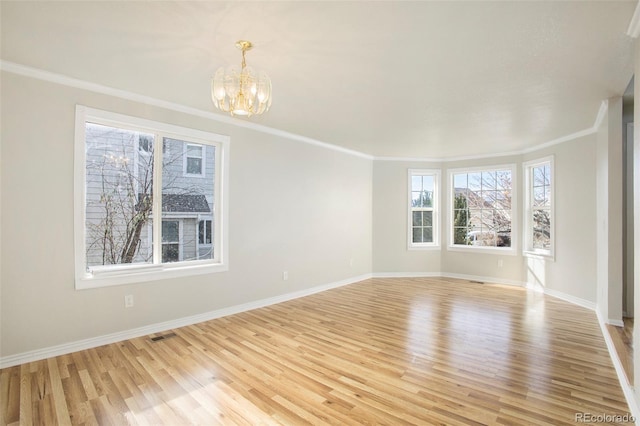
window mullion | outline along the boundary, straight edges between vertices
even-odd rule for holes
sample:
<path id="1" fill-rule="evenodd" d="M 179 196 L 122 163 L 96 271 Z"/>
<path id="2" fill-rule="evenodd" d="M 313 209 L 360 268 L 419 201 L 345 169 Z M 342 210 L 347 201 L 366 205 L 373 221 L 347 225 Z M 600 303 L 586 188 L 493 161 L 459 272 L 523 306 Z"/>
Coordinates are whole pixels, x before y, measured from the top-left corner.
<path id="1" fill-rule="evenodd" d="M 152 209 L 153 225 L 153 264 L 162 264 L 162 180 L 163 142 L 163 135 L 159 133 L 155 133 L 156 140 L 154 149 L 153 184 L 153 205 Z"/>

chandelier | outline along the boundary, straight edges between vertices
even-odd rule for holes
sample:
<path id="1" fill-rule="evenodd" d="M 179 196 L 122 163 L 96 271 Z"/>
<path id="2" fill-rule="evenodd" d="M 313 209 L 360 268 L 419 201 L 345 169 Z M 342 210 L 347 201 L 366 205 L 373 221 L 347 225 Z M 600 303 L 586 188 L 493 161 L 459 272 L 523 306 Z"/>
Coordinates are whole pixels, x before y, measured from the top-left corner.
<path id="1" fill-rule="evenodd" d="M 230 112 L 233 116 L 237 115 L 250 117 L 255 114 L 262 114 L 268 110 L 272 102 L 270 78 L 263 71 L 258 74 L 250 67 L 246 67 L 245 53 L 253 47 L 251 42 L 242 40 L 236 42 L 236 47 L 242 51 L 242 61 L 240 73 L 236 68 L 230 67 L 226 70 L 222 67 L 218 69 L 211 81 L 212 100 L 215 106 L 225 112 Z"/>

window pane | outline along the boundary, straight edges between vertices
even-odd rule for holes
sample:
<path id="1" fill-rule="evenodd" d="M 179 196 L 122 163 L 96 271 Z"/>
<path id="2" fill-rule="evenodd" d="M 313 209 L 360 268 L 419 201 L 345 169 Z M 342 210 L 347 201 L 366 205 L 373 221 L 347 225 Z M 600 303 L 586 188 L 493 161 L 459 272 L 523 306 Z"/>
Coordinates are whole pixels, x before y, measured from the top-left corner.
<path id="1" fill-rule="evenodd" d="M 482 178 L 482 174 L 480 173 L 469 173 L 468 176 L 468 188 L 474 191 L 477 191 L 481 189 Z"/>
<path id="2" fill-rule="evenodd" d="M 418 191 L 418 192 L 422 190 L 422 177 L 420 176 L 412 176 L 412 191 Z"/>
<path id="3" fill-rule="evenodd" d="M 544 166 L 539 166 L 541 167 L 533 167 L 533 185 L 534 187 L 543 186 L 545 183 Z"/>
<path id="4" fill-rule="evenodd" d="M 212 222 L 211 220 L 207 220 L 206 223 L 206 227 L 205 244 L 211 244 L 212 242 L 212 229 L 211 224 L 212 226 Z"/>
<path id="5" fill-rule="evenodd" d="M 489 172 L 482 172 L 482 189 L 484 190 L 491 189 L 495 189 L 496 187 L 496 173 L 495 171 L 491 171 Z"/>
<path id="6" fill-rule="evenodd" d="M 551 183 L 551 167 L 550 163 L 546 163 L 544 166 L 544 173 L 545 177 L 544 181 L 545 185 L 549 186 Z"/>
<path id="7" fill-rule="evenodd" d="M 466 245 L 468 240 L 467 239 L 468 228 L 464 227 L 455 227 L 454 230 L 454 244 L 459 244 Z"/>
<path id="8" fill-rule="evenodd" d="M 418 226 L 418 227 L 423 225 L 422 214 L 424 212 L 419 211 L 415 211 L 414 213 L 413 211 L 413 225 L 414 227 Z"/>
<path id="9" fill-rule="evenodd" d="M 454 244 L 459 244 L 481 246 L 497 246 L 506 247 L 510 246 L 511 222 L 511 170 L 488 170 L 464 174 L 454 174 L 454 185 L 453 236 Z M 467 188 L 463 187 L 465 180 L 463 176 L 467 178 Z"/>
<path id="10" fill-rule="evenodd" d="M 424 226 L 432 226 L 433 224 L 433 212 L 431 211 L 427 211 L 423 212 L 423 220 Z"/>
<path id="11" fill-rule="evenodd" d="M 202 146 L 195 145 L 191 144 L 187 145 L 187 156 L 190 157 L 202 158 Z"/>
<path id="12" fill-rule="evenodd" d="M 509 170 L 502 170 L 496 172 L 497 188 L 500 189 L 511 189 L 512 182 L 511 175 L 511 171 Z"/>
<path id="13" fill-rule="evenodd" d="M 534 187 L 533 190 L 533 205 L 536 206 L 544 206 L 545 204 L 545 199 L 546 197 L 545 192 L 545 188 L 543 187 Z"/>
<path id="14" fill-rule="evenodd" d="M 534 210 L 533 215 L 533 248 L 538 249 L 549 249 L 551 246 L 550 219 L 550 213 L 546 210 Z"/>
<path id="15" fill-rule="evenodd" d="M 427 228 L 423 228 L 423 242 L 433 242 L 433 228 L 431 227 L 425 227 Z"/>
<path id="16" fill-rule="evenodd" d="M 454 178 L 453 179 L 454 183 L 454 187 L 456 190 L 459 189 L 465 189 L 468 187 L 467 180 L 467 175 L 465 174 L 454 174 Z"/>
<path id="17" fill-rule="evenodd" d="M 183 261 L 213 258 L 213 247 L 208 247 L 204 250 L 198 250 L 198 242 L 207 241 L 207 233 L 212 234 L 211 229 L 207 229 L 207 221 L 202 225 L 205 235 L 201 236 L 201 226 L 197 216 L 211 216 L 214 211 L 214 190 L 215 148 L 208 145 L 205 150 L 201 145 L 194 145 L 187 141 L 165 138 L 163 142 L 166 148 L 163 154 L 162 193 L 162 217 L 164 221 L 180 219 L 182 228 L 180 247 Z M 187 157 L 187 173 L 204 174 L 205 180 L 200 176 L 185 176 L 183 172 L 184 161 L 183 156 L 185 152 L 200 155 L 204 152 L 205 158 L 195 158 Z"/>
<path id="18" fill-rule="evenodd" d="M 162 221 L 162 242 L 179 242 L 179 221 Z"/>
<path id="19" fill-rule="evenodd" d="M 86 202 L 85 206 L 86 218 L 85 226 L 86 266 L 109 265 L 152 262 L 152 247 L 151 243 L 152 227 L 150 217 L 152 206 L 153 166 L 154 136 L 92 123 L 85 123 L 85 158 L 86 162 L 85 189 Z M 145 151 L 145 155 L 140 155 L 140 150 Z"/>
<path id="20" fill-rule="evenodd" d="M 423 184 L 423 188 L 421 188 L 425 191 L 428 191 L 433 194 L 434 188 L 434 176 L 430 175 L 424 175 L 423 177 L 422 175 Z"/>
<path id="21" fill-rule="evenodd" d="M 175 262 L 179 261 L 179 244 L 162 244 L 162 262 L 164 263 L 171 262 Z"/>
<path id="22" fill-rule="evenodd" d="M 413 243 L 421 243 L 422 241 L 422 228 L 420 227 L 414 227 L 413 230 L 413 237 L 412 239 Z"/>
<path id="23" fill-rule="evenodd" d="M 422 199 L 422 193 L 420 192 L 412 192 L 412 207 L 421 207 Z"/>
<path id="24" fill-rule="evenodd" d="M 200 158 L 187 158 L 187 173 L 190 174 L 202 174 L 202 159 Z"/>

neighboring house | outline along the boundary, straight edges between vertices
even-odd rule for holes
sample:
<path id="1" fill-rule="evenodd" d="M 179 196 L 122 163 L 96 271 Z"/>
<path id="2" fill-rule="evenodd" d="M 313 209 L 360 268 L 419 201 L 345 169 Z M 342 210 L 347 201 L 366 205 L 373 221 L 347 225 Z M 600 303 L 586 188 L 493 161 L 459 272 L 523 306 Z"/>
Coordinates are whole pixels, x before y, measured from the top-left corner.
<path id="1" fill-rule="evenodd" d="M 464 235 L 466 244 L 478 246 L 511 247 L 511 218 L 509 212 L 511 208 L 511 201 L 510 190 L 506 191 L 497 190 L 483 191 L 464 188 L 454 188 L 454 197 L 463 198 L 466 211 L 465 215 L 466 219 L 464 226 L 467 231 Z M 454 221 L 457 221 L 458 211 L 454 209 Z"/>
<path id="2" fill-rule="evenodd" d="M 105 265 L 152 262 L 153 217 L 150 210 L 153 200 L 153 176 L 154 148 L 161 145 L 154 140 L 154 135 L 90 123 L 86 125 L 86 233 L 87 267 Z M 214 147 L 164 137 L 162 145 L 162 262 L 207 259 L 213 258 L 214 169 Z"/>

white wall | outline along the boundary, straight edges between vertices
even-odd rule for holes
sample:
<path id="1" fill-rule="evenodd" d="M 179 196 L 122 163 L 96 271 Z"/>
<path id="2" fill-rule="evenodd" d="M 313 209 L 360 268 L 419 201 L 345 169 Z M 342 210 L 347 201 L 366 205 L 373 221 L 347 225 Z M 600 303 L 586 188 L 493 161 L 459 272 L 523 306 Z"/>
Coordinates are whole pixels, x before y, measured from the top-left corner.
<path id="1" fill-rule="evenodd" d="M 372 269 L 372 164 L 370 160 L 252 130 L 91 92 L 3 72 L 1 78 L 2 91 L 1 220 L 1 329 L 0 356 L 4 357 L 195 315 L 348 279 L 370 273 Z M 80 104 L 191 128 L 229 135 L 231 139 L 230 189 L 230 271 L 222 273 L 81 291 L 74 290 L 73 207 L 73 163 L 75 104 Z M 125 294 L 134 294 L 135 308 L 124 309 Z M 287 282 L 282 279 L 284 269 L 290 273 Z"/>
<path id="2" fill-rule="evenodd" d="M 596 134 L 594 133 L 526 154 L 482 159 L 437 163 L 398 161 L 375 161 L 373 176 L 373 219 L 374 229 L 373 268 L 374 274 L 427 274 L 440 273 L 490 279 L 498 282 L 535 284 L 543 287 L 548 293 L 561 296 L 585 305 L 595 306 L 596 300 L 596 211 L 595 188 Z M 518 194 L 516 204 L 518 211 L 517 218 L 518 234 L 516 255 L 459 252 L 447 250 L 447 202 L 445 193 L 441 205 L 443 217 L 441 231 L 443 247 L 441 251 L 407 250 L 407 169 L 412 168 L 442 168 L 442 180 L 446 185 L 448 169 L 509 164 L 516 163 Z M 556 223 L 555 260 L 541 260 L 522 256 L 522 210 L 524 193 L 523 189 L 522 162 L 545 157 L 553 154 L 555 165 L 555 217 Z M 502 267 L 497 263 L 502 259 Z"/>
<path id="3" fill-rule="evenodd" d="M 0 161 L 1 202 L 1 324 L 0 353 L 3 357 L 182 318 L 302 290 L 372 273 L 419 274 L 445 273 L 481 277 L 511 283 L 537 282 L 550 292 L 590 304 L 596 303 L 596 167 L 596 133 L 524 155 L 439 163 L 370 160 L 241 127 L 5 72 L 2 76 L 2 143 Z M 224 273 L 82 291 L 74 290 L 73 221 L 73 161 L 74 115 L 76 103 L 231 136 L 230 217 L 230 270 Z M 443 250 L 407 250 L 407 168 L 441 168 L 443 183 L 447 181 L 447 169 L 486 165 L 516 164 L 518 187 L 522 187 L 522 162 L 550 155 L 555 156 L 556 190 L 556 261 L 532 260 L 521 255 L 521 228 L 516 256 L 453 252 L 446 250 L 446 195 L 441 196 Z M 125 294 L 135 295 L 136 307 L 125 310 L 123 300 Z M 522 190 L 518 191 L 518 223 L 522 225 Z M 289 271 L 289 280 L 282 281 L 283 270 Z"/>
<path id="4" fill-rule="evenodd" d="M 535 278 L 548 290 L 553 294 L 558 293 L 589 302 L 594 305 L 596 301 L 596 201 L 596 133 L 562 143 L 549 148 L 526 154 L 522 157 L 524 162 L 551 155 L 554 155 L 555 187 L 555 261 L 542 261 L 525 257 L 525 281 L 530 282 Z"/>
<path id="5" fill-rule="evenodd" d="M 608 100 L 608 108 L 606 116 L 598 130 L 597 139 L 597 194 L 597 267 L 598 309 L 602 317 L 612 324 L 622 325 L 623 265 L 623 240 L 622 235 L 623 209 L 623 168 L 622 107 L 622 97 L 616 97 Z"/>
<path id="6" fill-rule="evenodd" d="M 418 274 L 429 273 L 437 273 L 441 271 L 441 251 L 429 249 L 408 249 L 408 169 L 440 169 L 441 163 L 391 161 L 375 161 L 373 169 L 373 186 L 374 190 L 373 201 L 373 255 L 374 273 L 414 273 Z M 440 199 L 444 201 L 441 193 Z"/>

